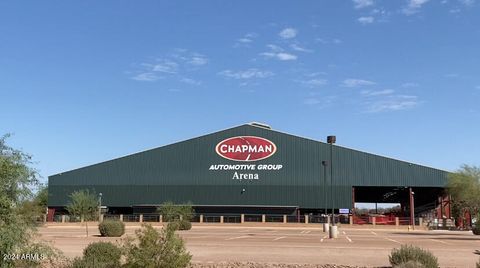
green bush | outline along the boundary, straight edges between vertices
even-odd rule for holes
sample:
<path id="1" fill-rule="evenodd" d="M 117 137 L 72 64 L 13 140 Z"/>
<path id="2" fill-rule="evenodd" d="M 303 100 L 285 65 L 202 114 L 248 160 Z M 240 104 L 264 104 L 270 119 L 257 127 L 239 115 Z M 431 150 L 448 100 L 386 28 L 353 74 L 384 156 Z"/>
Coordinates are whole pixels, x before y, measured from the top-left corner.
<path id="1" fill-rule="evenodd" d="M 179 222 L 178 230 L 189 230 L 193 227 L 192 226 L 191 222 L 184 220 L 183 220 Z"/>
<path id="2" fill-rule="evenodd" d="M 142 229 L 135 231 L 138 242 L 132 239 L 125 239 L 123 248 L 126 262 L 124 266 L 134 268 L 138 267 L 153 268 L 159 267 L 166 268 L 179 268 L 186 267 L 190 264 L 191 256 L 186 250 L 184 242 L 179 236 L 175 234 L 175 226 L 170 224 L 163 228 L 161 232 L 154 229 L 151 225 L 145 224 Z"/>
<path id="3" fill-rule="evenodd" d="M 99 229 L 100 233 L 102 236 L 111 237 L 118 237 L 122 236 L 125 232 L 125 226 L 123 222 L 117 221 L 113 221 L 109 220 L 111 221 L 103 221 L 103 222 L 99 224 Z"/>
<path id="4" fill-rule="evenodd" d="M 439 267 L 437 258 L 433 254 L 426 250 L 421 249 L 421 248 L 410 245 L 404 245 L 399 249 L 393 249 L 392 253 L 389 257 L 390 264 L 395 268 L 400 267 L 414 267 L 433 268 L 437 268 Z M 405 266 L 407 265 L 416 265 L 414 266 Z"/>
<path id="5" fill-rule="evenodd" d="M 175 230 L 189 230 L 192 228 L 192 224 L 188 221 L 182 220 L 177 220 L 175 221 L 169 222 L 167 225 L 167 227 L 172 229 Z"/>
<path id="6" fill-rule="evenodd" d="M 120 267 L 120 260 L 122 253 L 120 248 L 109 242 L 97 242 L 89 245 L 84 249 L 83 254 L 83 258 L 74 258 L 71 268 L 115 268 Z"/>
<path id="7" fill-rule="evenodd" d="M 472 229 L 473 234 L 478 235 L 480 235 L 480 223 L 477 223 Z"/>

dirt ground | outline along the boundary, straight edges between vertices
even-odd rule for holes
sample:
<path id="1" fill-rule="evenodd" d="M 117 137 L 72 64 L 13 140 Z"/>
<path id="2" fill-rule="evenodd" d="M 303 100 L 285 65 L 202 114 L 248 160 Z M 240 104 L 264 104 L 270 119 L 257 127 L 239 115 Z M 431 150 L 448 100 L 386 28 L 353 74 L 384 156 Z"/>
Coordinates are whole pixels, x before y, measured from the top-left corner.
<path id="1" fill-rule="evenodd" d="M 192 230 L 178 232 L 185 240 L 188 249 L 193 256 L 193 267 L 352 267 L 389 267 L 388 256 L 393 248 L 397 248 L 404 244 L 413 244 L 429 250 L 438 257 L 441 267 L 475 267 L 475 263 L 479 260 L 480 236 L 474 236 L 471 232 L 455 231 L 407 231 L 406 229 L 382 228 L 371 229 L 363 227 L 342 226 L 339 230 L 339 237 L 335 239 L 329 239 L 319 226 L 272 226 L 214 225 L 204 224 L 193 226 Z M 100 237 L 96 225 L 90 226 L 90 236 L 85 238 L 85 227 L 78 225 L 67 225 L 55 224 L 39 228 L 41 239 L 50 242 L 65 253 L 69 257 L 81 256 L 83 248 L 93 241 L 120 241 L 120 238 L 106 238 Z M 126 235 L 132 235 L 140 226 L 126 225 Z"/>

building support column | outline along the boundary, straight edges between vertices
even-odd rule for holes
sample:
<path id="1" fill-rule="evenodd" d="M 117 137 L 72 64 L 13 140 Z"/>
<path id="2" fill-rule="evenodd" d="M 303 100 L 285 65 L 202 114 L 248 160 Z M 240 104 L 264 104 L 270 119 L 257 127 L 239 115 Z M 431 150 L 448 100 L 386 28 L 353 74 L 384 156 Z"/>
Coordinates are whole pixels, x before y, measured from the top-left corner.
<path id="1" fill-rule="evenodd" d="M 47 217 L 47 221 L 49 222 L 53 222 L 54 220 L 55 208 L 48 208 Z"/>

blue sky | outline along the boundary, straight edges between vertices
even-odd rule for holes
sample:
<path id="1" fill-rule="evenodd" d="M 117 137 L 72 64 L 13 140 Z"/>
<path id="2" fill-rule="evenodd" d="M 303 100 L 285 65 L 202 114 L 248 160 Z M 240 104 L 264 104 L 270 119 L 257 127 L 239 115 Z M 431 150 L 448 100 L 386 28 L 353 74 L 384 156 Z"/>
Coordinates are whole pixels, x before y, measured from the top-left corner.
<path id="1" fill-rule="evenodd" d="M 480 165 L 480 1 L 469 0 L 344 1 L 168 1 L 1 1 L 0 10 L 0 133 L 14 133 L 8 143 L 32 154 L 44 181 L 52 174 L 167 144 L 253 121 L 265 122 L 277 130 L 321 140 L 334 133 L 340 145 L 452 171 L 464 163 Z"/>

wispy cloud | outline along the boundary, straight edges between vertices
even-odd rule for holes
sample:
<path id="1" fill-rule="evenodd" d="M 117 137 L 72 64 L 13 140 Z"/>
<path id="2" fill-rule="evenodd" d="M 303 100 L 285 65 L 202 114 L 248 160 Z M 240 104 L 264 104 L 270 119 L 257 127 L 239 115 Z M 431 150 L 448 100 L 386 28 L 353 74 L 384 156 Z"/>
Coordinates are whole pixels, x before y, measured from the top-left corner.
<path id="1" fill-rule="evenodd" d="M 254 68 L 249 68 L 251 69 L 237 71 L 227 70 L 222 71 L 218 73 L 218 74 L 227 78 L 244 80 L 260 78 L 266 78 L 270 77 L 274 75 L 274 73 L 270 71 L 261 70 Z"/>
<path id="2" fill-rule="evenodd" d="M 406 6 L 400 11 L 406 15 L 412 15 L 419 12 L 419 11 L 425 3 L 426 3 L 430 0 L 408 0 L 407 6 Z"/>
<path id="3" fill-rule="evenodd" d="M 315 41 L 316 42 L 323 44 L 340 44 L 344 42 L 340 39 L 336 38 L 331 39 L 329 38 L 316 38 Z"/>
<path id="4" fill-rule="evenodd" d="M 362 95 L 367 96 L 375 96 L 390 95 L 394 93 L 395 91 L 392 89 L 387 89 L 383 90 L 374 91 L 370 90 L 365 90 L 361 92 Z"/>
<path id="5" fill-rule="evenodd" d="M 372 113 L 384 112 L 389 111 L 395 111 L 406 110 L 411 109 L 415 107 L 419 104 L 418 96 L 404 95 L 392 95 L 385 98 L 372 101 L 367 103 L 368 109 L 367 107 L 367 112 Z"/>
<path id="6" fill-rule="evenodd" d="M 291 44 L 290 46 L 293 50 L 297 51 L 310 53 L 314 51 L 313 50 L 302 47 L 297 44 Z"/>
<path id="7" fill-rule="evenodd" d="M 296 60 L 297 58 L 297 56 L 296 55 L 285 52 L 284 53 L 284 49 L 276 45 L 270 44 L 266 46 L 271 50 L 268 52 L 264 52 L 259 54 L 267 58 L 271 58 L 283 61 L 287 61 Z"/>
<path id="8" fill-rule="evenodd" d="M 279 36 L 283 39 L 290 39 L 295 38 L 298 32 L 295 28 L 284 28 L 279 34 Z"/>
<path id="9" fill-rule="evenodd" d="M 132 80 L 143 81 L 151 82 L 161 79 L 161 77 L 153 73 L 149 72 L 144 72 L 146 73 L 141 73 L 136 75 L 130 78 L 134 79 Z"/>
<path id="10" fill-rule="evenodd" d="M 156 72 L 160 72 L 164 73 L 173 74 L 177 73 L 179 64 L 170 60 L 163 59 L 159 61 L 159 62 L 152 65 L 152 71 Z M 144 64 L 145 66 L 149 66 L 151 64 Z"/>
<path id="11" fill-rule="evenodd" d="M 180 78 L 180 80 L 181 82 L 186 84 L 198 86 L 202 84 L 202 82 L 191 78 L 184 77 Z"/>
<path id="12" fill-rule="evenodd" d="M 473 6 L 475 4 L 475 0 L 459 0 L 460 3 L 466 6 Z"/>
<path id="13" fill-rule="evenodd" d="M 190 59 L 189 61 L 188 59 L 188 64 L 190 64 L 194 66 L 200 66 L 205 65 L 207 64 L 209 60 L 204 55 L 198 54 L 194 54 Z"/>
<path id="14" fill-rule="evenodd" d="M 375 20 L 375 18 L 371 16 L 366 16 L 368 17 L 360 17 L 356 20 L 360 23 L 364 25 L 370 24 L 374 22 Z"/>
<path id="15" fill-rule="evenodd" d="M 248 33 L 246 34 L 242 37 L 237 39 L 235 44 L 234 47 L 249 47 L 251 43 L 253 43 L 255 38 L 258 37 L 258 34 L 251 32 L 253 33 Z"/>
<path id="16" fill-rule="evenodd" d="M 306 105 L 311 106 L 317 108 L 325 108 L 331 106 L 334 102 L 337 97 L 335 96 L 327 96 L 323 97 L 311 97 L 304 99 L 303 103 Z"/>
<path id="17" fill-rule="evenodd" d="M 138 70 L 127 73 L 134 73 L 135 75 L 129 78 L 138 81 L 147 81 L 152 82 L 161 79 L 170 79 L 175 81 L 192 85 L 201 85 L 200 81 L 193 80 L 192 78 L 186 78 L 185 75 L 191 74 L 210 62 L 209 61 L 208 57 L 202 54 L 182 49 L 176 48 L 174 52 L 164 56 L 165 57 L 158 58 L 149 62 L 142 63 L 138 65 Z"/>
<path id="18" fill-rule="evenodd" d="M 351 87 L 368 86 L 375 85 L 376 83 L 372 81 L 360 79 L 353 79 L 349 78 L 351 79 L 346 79 L 342 82 L 341 86 L 346 87 Z"/>
<path id="19" fill-rule="evenodd" d="M 374 1 L 372 0 L 353 0 L 354 6 L 357 9 L 359 9 L 367 7 L 372 6 L 374 5 Z"/>
<path id="20" fill-rule="evenodd" d="M 326 85 L 328 82 L 329 81 L 325 79 L 316 78 L 312 79 L 304 80 L 300 81 L 301 84 L 311 87 L 320 87 Z"/>

